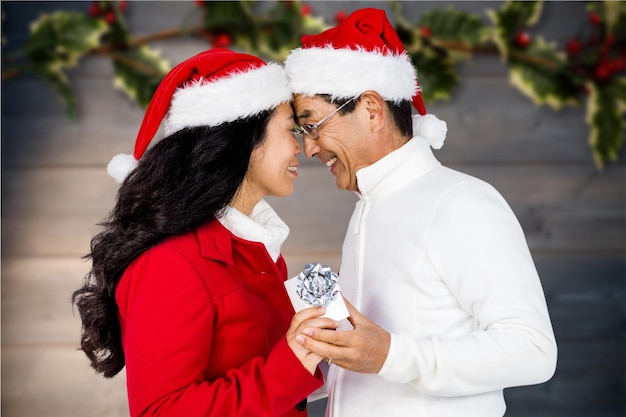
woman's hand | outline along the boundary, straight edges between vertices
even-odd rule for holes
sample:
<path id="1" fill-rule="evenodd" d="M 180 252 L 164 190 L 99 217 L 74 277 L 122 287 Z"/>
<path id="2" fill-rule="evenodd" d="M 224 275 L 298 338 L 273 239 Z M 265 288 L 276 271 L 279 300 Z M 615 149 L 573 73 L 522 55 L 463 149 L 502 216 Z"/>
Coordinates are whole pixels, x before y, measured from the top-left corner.
<path id="1" fill-rule="evenodd" d="M 345 303 L 350 314 L 349 320 L 354 330 L 338 331 L 326 331 L 323 327 L 302 329 L 302 335 L 297 338 L 298 343 L 302 343 L 304 347 L 324 358 L 332 358 L 332 363 L 348 370 L 364 373 L 378 373 L 386 360 L 389 351 L 391 336 L 388 332 L 361 313 L 344 298 Z"/>
<path id="2" fill-rule="evenodd" d="M 326 309 L 322 307 L 313 307 L 302 310 L 294 315 L 286 335 L 287 343 L 294 353 L 304 366 L 311 374 L 315 373 L 317 366 L 323 357 L 312 352 L 301 344 L 296 341 L 296 337 L 302 334 L 302 330 L 306 328 L 329 329 L 336 330 L 339 326 L 339 322 L 328 318 L 320 317 L 326 313 Z"/>

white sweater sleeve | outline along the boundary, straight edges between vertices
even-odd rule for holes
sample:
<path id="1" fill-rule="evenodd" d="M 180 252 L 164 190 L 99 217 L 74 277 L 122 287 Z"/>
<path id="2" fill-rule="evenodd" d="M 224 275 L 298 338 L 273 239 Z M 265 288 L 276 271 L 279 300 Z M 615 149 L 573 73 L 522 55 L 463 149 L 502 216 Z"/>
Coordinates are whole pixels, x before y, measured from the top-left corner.
<path id="1" fill-rule="evenodd" d="M 472 180 L 458 184 L 443 195 L 436 209 L 426 241 L 426 256 L 463 310 L 474 319 L 474 331 L 464 336 L 455 338 L 432 337 L 421 339 L 409 334 L 399 333 L 392 334 L 389 355 L 379 375 L 386 380 L 409 383 L 416 389 L 433 395 L 446 396 L 472 395 L 511 387 L 545 382 L 555 373 L 557 349 L 542 287 L 521 228 L 511 209 L 497 191 L 486 183 Z"/>

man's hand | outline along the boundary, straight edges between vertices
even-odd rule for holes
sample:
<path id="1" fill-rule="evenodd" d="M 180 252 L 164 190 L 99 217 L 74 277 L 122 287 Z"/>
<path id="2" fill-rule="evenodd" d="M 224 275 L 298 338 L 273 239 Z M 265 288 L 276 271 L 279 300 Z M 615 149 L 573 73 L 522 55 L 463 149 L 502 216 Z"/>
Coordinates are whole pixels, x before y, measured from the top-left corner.
<path id="1" fill-rule="evenodd" d="M 296 337 L 296 341 L 311 351 L 330 360 L 335 364 L 345 369 L 363 373 L 378 373 L 382 367 L 387 357 L 390 344 L 390 334 L 358 311 L 351 303 L 344 299 L 350 315 L 348 319 L 353 326 L 353 330 L 346 331 L 315 328 L 305 328 L 300 335 Z"/>

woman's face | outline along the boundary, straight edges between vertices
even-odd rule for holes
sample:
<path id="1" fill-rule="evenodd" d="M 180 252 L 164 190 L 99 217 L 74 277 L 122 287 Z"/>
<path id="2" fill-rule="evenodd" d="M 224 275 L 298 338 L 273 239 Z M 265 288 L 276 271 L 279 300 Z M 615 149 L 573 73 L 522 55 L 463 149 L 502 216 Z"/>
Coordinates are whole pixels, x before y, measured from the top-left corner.
<path id="1" fill-rule="evenodd" d="M 249 167 L 238 195 L 239 203 L 244 203 L 244 207 L 235 207 L 244 213 L 249 214 L 246 208 L 250 210 L 263 198 L 267 196 L 276 196 L 280 197 L 290 195 L 294 190 L 294 181 L 298 174 L 297 170 L 299 164 L 297 155 L 301 153 L 301 147 L 293 132 L 294 126 L 294 116 L 290 103 L 283 103 L 276 108 L 271 116 L 266 129 L 266 135 L 262 143 L 253 150 Z"/>

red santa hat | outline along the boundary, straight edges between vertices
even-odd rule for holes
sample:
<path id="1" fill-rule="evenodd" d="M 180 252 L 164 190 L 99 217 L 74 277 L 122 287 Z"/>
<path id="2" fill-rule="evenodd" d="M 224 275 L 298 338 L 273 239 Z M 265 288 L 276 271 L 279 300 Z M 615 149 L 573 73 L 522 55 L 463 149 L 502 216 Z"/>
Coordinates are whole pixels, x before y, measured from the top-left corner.
<path id="1" fill-rule="evenodd" d="M 316 35 L 306 35 L 301 38 L 302 47 L 293 50 L 287 58 L 285 65 L 291 89 L 294 93 L 310 96 L 318 94 L 329 94 L 334 99 L 342 99 L 355 97 L 368 90 L 375 90 L 386 100 L 398 103 L 404 100 L 411 100 L 418 113 L 413 116 L 413 134 L 428 140 L 432 147 L 438 149 L 443 145 L 447 130 L 446 123 L 427 113 L 423 100 L 415 69 L 398 36 L 383 10 L 364 8 L 356 11 L 335 27 Z"/>
<path id="2" fill-rule="evenodd" d="M 284 102 L 289 102 L 292 96 L 283 66 L 275 63 L 267 63 L 254 56 L 219 48 L 214 48 L 198 54 L 178 64 L 163 79 L 155 92 L 147 109 L 136 139 L 133 155 L 120 154 L 114 157 L 108 165 L 107 172 L 120 183 L 134 169 L 164 120 L 164 135 L 170 135 L 186 127 L 205 126 L 214 126 L 255 115 L 263 111 L 272 109 Z"/>

